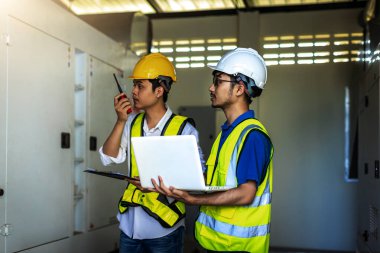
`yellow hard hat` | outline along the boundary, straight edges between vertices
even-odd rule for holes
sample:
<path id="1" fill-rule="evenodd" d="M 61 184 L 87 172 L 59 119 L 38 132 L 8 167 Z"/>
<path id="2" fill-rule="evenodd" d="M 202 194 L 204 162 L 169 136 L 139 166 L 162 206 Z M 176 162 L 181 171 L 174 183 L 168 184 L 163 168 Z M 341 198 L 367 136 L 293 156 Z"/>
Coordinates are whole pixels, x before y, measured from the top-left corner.
<path id="1" fill-rule="evenodd" d="M 143 57 L 137 62 L 135 66 L 132 75 L 128 77 L 131 79 L 155 79 L 161 76 L 166 76 L 171 78 L 175 83 L 176 79 L 176 73 L 173 65 L 168 58 L 163 55 L 159 53 L 153 53 Z"/>

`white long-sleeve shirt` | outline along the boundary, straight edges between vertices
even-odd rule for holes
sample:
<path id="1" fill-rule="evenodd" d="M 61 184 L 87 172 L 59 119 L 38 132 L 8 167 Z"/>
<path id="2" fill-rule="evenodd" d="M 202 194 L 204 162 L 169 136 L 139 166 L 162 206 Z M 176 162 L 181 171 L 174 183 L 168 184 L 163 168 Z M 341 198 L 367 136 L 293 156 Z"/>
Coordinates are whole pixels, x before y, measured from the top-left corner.
<path id="1" fill-rule="evenodd" d="M 184 218 L 171 228 L 165 228 L 160 225 L 160 223 L 150 216 L 140 207 L 129 207 L 127 212 L 123 214 L 118 213 L 117 217 L 120 223 L 119 228 L 127 235 L 131 238 L 138 239 L 150 239 L 162 237 L 172 232 L 182 225 L 183 227 L 185 223 Z M 130 164 L 129 159 L 130 159 L 129 154 L 127 157 L 127 151 L 130 150 L 130 132 L 131 124 L 136 115 L 137 114 L 131 114 L 126 122 L 121 141 L 118 156 L 115 158 L 107 155 L 103 153 L 103 147 L 99 148 L 100 157 L 102 162 L 105 166 L 122 163 L 128 160 L 128 165 Z M 144 136 L 157 136 L 161 135 L 162 130 L 172 114 L 171 109 L 167 106 L 167 110 L 165 114 L 154 128 L 149 129 L 146 121 L 144 118 L 143 131 Z M 198 132 L 191 124 L 187 123 L 183 130 L 182 135 L 194 135 L 198 141 Z M 199 150 L 202 166 L 204 166 L 203 154 L 199 146 Z M 169 202 L 173 202 L 173 199 L 168 198 Z"/>

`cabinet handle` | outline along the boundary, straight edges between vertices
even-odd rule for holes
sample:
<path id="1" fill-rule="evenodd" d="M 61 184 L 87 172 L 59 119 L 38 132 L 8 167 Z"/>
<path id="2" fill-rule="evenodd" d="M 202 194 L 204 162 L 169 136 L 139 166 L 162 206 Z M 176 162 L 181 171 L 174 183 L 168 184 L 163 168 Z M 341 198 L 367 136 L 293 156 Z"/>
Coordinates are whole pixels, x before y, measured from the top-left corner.
<path id="1" fill-rule="evenodd" d="M 61 148 L 64 149 L 69 149 L 70 147 L 70 133 L 68 133 L 62 132 L 61 135 Z"/>
<path id="2" fill-rule="evenodd" d="M 369 234 L 367 230 L 365 230 L 362 234 L 363 239 L 366 243 L 367 242 L 369 238 Z"/>
<path id="3" fill-rule="evenodd" d="M 375 160 L 375 178 L 378 179 L 379 179 L 379 160 Z"/>
<path id="4" fill-rule="evenodd" d="M 90 151 L 96 151 L 97 149 L 97 137 L 93 136 L 90 136 L 89 142 L 90 140 L 89 147 Z"/>

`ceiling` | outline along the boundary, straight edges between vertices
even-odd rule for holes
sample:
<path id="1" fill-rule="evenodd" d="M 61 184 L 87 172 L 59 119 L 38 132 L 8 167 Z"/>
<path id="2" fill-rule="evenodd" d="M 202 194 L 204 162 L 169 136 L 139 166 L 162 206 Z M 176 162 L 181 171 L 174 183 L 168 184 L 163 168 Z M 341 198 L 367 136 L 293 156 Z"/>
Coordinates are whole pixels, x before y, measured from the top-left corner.
<path id="1" fill-rule="evenodd" d="M 73 12 L 78 15 L 114 13 L 137 12 L 141 12 L 145 14 L 167 14 L 174 13 L 216 11 L 240 10 L 271 7 L 279 7 L 296 8 L 302 6 L 319 6 L 317 5 L 324 6 L 327 4 L 330 6 L 346 4 L 356 4 L 360 2 L 364 4 L 365 0 L 55 0 Z"/>

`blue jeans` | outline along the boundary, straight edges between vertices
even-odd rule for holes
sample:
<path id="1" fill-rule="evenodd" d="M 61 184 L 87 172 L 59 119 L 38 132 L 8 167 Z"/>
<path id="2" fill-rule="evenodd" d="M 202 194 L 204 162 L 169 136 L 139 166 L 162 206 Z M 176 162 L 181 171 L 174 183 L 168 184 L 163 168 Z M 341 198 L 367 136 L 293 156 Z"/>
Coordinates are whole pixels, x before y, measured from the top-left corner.
<path id="1" fill-rule="evenodd" d="M 129 237 L 121 231 L 120 236 L 120 242 L 119 253 L 183 253 L 184 237 L 184 228 L 182 225 L 181 227 L 169 234 L 163 237 L 152 239 L 133 239 Z"/>

